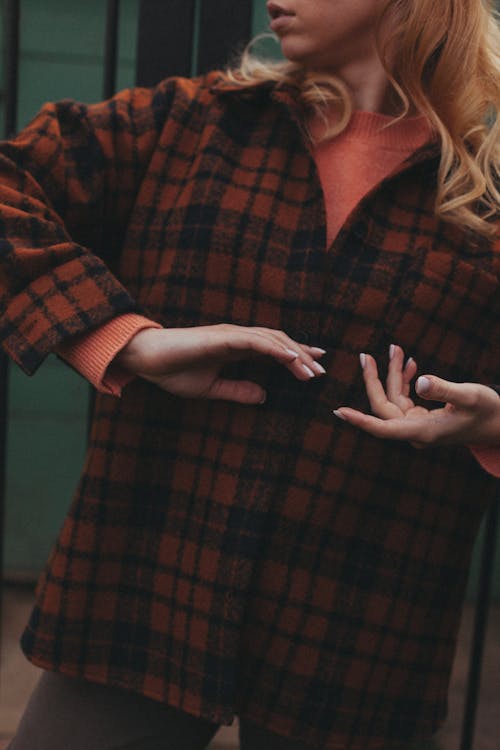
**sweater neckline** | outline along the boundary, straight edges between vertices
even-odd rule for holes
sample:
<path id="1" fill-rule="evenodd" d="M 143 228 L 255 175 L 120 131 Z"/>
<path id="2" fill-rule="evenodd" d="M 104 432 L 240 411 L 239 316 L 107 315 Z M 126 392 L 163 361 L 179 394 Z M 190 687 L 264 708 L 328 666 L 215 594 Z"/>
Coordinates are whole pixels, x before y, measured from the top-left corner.
<path id="1" fill-rule="evenodd" d="M 366 142 L 370 147 L 379 148 L 384 148 L 397 151 L 409 152 L 415 150 L 433 138 L 433 131 L 429 119 L 424 115 L 409 116 L 399 120 L 394 117 L 380 113 L 361 110 L 354 110 L 350 120 L 344 131 L 334 138 L 323 143 L 318 147 L 342 140 L 349 141 Z M 312 117 L 309 124 L 313 136 L 320 135 L 324 127 L 322 120 L 318 117 Z"/>

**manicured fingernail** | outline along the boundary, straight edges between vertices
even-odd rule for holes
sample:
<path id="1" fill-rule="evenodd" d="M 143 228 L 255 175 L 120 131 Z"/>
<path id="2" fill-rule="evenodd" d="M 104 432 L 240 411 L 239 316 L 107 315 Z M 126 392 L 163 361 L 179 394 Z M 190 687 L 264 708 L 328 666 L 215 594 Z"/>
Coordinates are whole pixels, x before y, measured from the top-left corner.
<path id="1" fill-rule="evenodd" d="M 295 357 L 299 356 L 298 352 L 294 351 L 296 350 L 288 349 L 287 347 L 286 352 L 289 354 L 294 356 Z"/>
<path id="2" fill-rule="evenodd" d="M 323 366 L 317 362 L 313 362 L 311 365 L 311 369 L 317 374 L 325 374 L 326 372 L 325 368 L 323 368 Z"/>
<path id="3" fill-rule="evenodd" d="M 313 351 L 319 354 L 325 354 L 326 352 L 327 351 L 319 347 L 312 346 L 311 348 L 310 346 L 311 351 Z"/>
<path id="4" fill-rule="evenodd" d="M 315 374 L 307 365 L 303 364 L 302 365 L 302 366 L 304 370 L 309 376 L 310 377 L 314 377 L 315 375 Z"/>
<path id="5" fill-rule="evenodd" d="M 424 376 L 420 376 L 416 382 L 416 389 L 419 394 L 425 394 L 430 390 L 431 386 L 431 382 L 428 378 Z"/>
<path id="6" fill-rule="evenodd" d="M 333 413 L 339 418 L 345 421 L 346 421 L 346 417 L 338 410 L 334 410 Z"/>
<path id="7" fill-rule="evenodd" d="M 412 357 L 409 357 L 405 365 L 405 369 L 414 361 Z"/>
<path id="8" fill-rule="evenodd" d="M 360 356 L 360 362 L 363 369 L 365 368 L 366 362 L 366 357 L 365 353 L 360 353 L 359 358 Z"/>
<path id="9" fill-rule="evenodd" d="M 394 356 L 395 352 L 395 345 L 393 344 L 391 344 L 389 350 L 389 354 L 390 360 L 392 360 Z"/>

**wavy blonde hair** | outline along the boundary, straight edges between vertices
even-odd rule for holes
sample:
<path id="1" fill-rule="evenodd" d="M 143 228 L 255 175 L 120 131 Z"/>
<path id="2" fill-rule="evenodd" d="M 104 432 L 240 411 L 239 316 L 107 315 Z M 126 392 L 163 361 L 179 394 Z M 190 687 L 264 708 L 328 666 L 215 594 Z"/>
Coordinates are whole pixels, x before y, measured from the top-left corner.
<path id="1" fill-rule="evenodd" d="M 499 179 L 500 169 L 500 31 L 492 0 L 381 0 L 381 9 L 376 34 L 378 52 L 401 105 L 400 117 L 407 115 L 412 105 L 429 119 L 440 141 L 441 153 L 435 211 L 440 218 L 488 237 L 496 234 L 500 205 Z M 228 69 L 225 73 L 231 82 L 247 87 L 267 81 L 297 87 L 303 107 L 323 117 L 325 124 L 324 140 L 340 133 L 348 124 L 353 108 L 349 90 L 340 78 L 307 71 L 297 63 L 268 61 L 254 56 L 251 43 L 244 52 L 237 66 Z M 334 124 L 327 122 L 327 111 L 333 105 L 340 115 Z M 382 35 L 382 28 L 390 29 L 390 34 Z"/>

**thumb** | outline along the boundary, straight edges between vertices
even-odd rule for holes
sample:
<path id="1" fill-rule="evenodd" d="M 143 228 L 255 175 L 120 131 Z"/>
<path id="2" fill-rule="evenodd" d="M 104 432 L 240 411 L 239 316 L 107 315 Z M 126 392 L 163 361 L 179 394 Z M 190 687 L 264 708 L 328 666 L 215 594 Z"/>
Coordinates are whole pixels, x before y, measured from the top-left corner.
<path id="1" fill-rule="evenodd" d="M 454 383 L 435 376 L 423 375 L 418 378 L 415 385 L 416 391 L 418 395 L 427 400 L 432 400 L 451 403 L 455 406 L 465 408 L 469 408 L 474 405 L 476 399 L 476 395 L 473 384 L 465 383 Z"/>
<path id="2" fill-rule="evenodd" d="M 266 397 L 266 392 L 258 385 L 250 381 L 225 379 L 217 379 L 212 385 L 206 396 L 207 398 L 233 401 L 245 404 L 260 404 L 264 402 Z"/>

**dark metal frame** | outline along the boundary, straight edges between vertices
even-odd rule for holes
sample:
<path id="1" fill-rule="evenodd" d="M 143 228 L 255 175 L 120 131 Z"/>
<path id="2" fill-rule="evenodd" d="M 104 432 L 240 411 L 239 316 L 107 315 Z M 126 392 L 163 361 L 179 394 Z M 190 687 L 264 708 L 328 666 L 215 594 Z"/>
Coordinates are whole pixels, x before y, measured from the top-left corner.
<path id="1" fill-rule="evenodd" d="M 118 54 L 119 26 L 120 16 L 120 0 L 108 0 L 106 12 L 105 39 L 104 67 L 103 86 L 103 93 L 104 99 L 110 98 L 116 90 L 116 81 Z"/>
<path id="2" fill-rule="evenodd" d="M 4 136 L 8 137 L 15 132 L 17 125 L 18 84 L 19 74 L 19 52 L 20 4 L 19 0 L 5 0 L 4 11 L 4 28 L 5 32 L 4 47 L 5 52 L 4 67 L 5 80 L 4 85 Z M 5 501 L 6 479 L 6 447 L 8 404 L 8 362 L 5 354 L 0 350 L 0 644 L 1 637 L 3 606 L 2 588 L 3 574 Z"/>
<path id="3" fill-rule="evenodd" d="M 195 38 L 196 0 L 142 0 L 140 4 L 136 77 L 137 86 L 151 86 L 170 75 L 188 76 L 224 66 L 239 47 L 250 38 L 252 17 L 252 0 L 199 0 L 199 30 L 195 56 L 193 44 Z"/>
<path id="4" fill-rule="evenodd" d="M 252 0 L 199 0 L 199 31 L 195 56 L 194 49 L 196 15 L 196 0 L 140 0 L 136 77 L 137 85 L 150 86 L 170 75 L 189 75 L 223 66 L 251 34 Z M 460 750 L 472 750 L 476 713 L 480 691 L 480 684 L 484 642 L 491 596 L 491 585 L 499 518 L 499 502 L 492 504 L 487 515 L 473 637 L 471 645 L 469 676 Z M 16 130 L 19 48 L 20 0 L 4 0 L 5 66 L 5 115 L 4 136 L 12 135 Z M 116 80 L 120 0 L 107 0 L 103 89 L 104 98 L 108 98 L 115 92 Z M 0 353 L 0 604 L 1 596 L 5 485 L 5 454 L 7 419 L 7 362 L 4 355 Z"/>
<path id="5" fill-rule="evenodd" d="M 469 669 L 461 737 L 460 750 L 472 750 L 473 746 L 476 716 L 480 692 L 482 666 L 485 639 L 491 600 L 492 580 L 495 560 L 496 544 L 499 526 L 499 515 L 500 501 L 498 500 L 490 506 L 486 518 L 485 529 L 479 578 L 478 593 L 475 614 L 475 619 L 469 659 Z"/>

